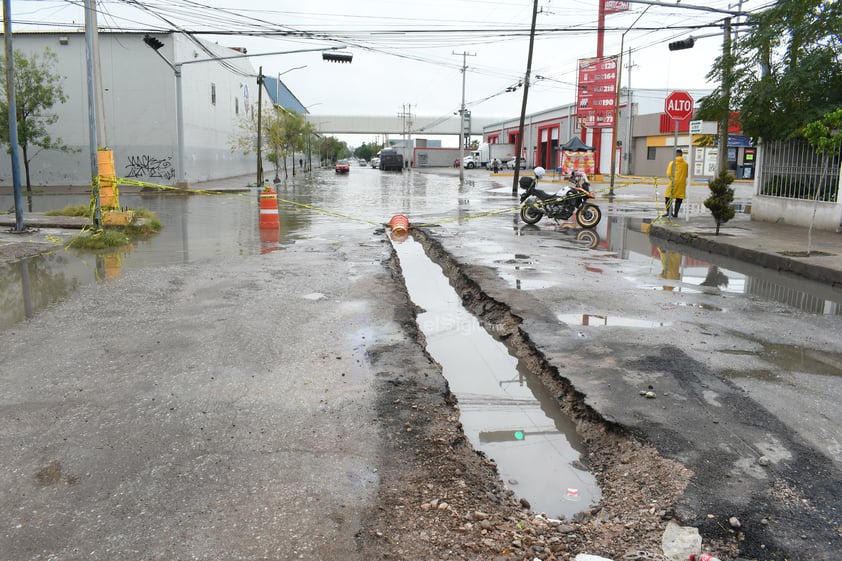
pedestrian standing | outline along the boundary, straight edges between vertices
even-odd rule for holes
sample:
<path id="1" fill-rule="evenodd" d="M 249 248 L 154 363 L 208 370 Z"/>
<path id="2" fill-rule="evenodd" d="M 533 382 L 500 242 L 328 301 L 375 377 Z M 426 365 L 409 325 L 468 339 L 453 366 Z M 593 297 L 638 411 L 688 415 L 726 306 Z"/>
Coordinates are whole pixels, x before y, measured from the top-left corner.
<path id="1" fill-rule="evenodd" d="M 681 205 L 686 195 L 686 186 L 689 169 L 688 163 L 683 158 L 683 153 L 681 149 L 677 149 L 675 153 L 675 158 L 670 163 L 667 168 L 666 173 L 669 178 L 669 183 L 665 195 L 666 215 L 670 215 L 670 204 L 672 201 L 672 216 L 677 217 Z"/>

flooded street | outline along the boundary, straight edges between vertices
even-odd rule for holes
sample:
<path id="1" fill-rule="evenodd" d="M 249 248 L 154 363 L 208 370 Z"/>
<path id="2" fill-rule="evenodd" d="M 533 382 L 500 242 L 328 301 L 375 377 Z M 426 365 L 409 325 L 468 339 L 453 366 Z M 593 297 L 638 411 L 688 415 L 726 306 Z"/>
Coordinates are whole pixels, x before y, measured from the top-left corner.
<path id="1" fill-rule="evenodd" d="M 50 253 L 0 265 L 2 300 L 0 330 L 6 330 L 67 297 L 86 283 L 106 283 L 130 270 L 279 252 L 297 243 L 312 239 L 338 245 L 362 243 L 397 214 L 406 214 L 414 225 L 424 225 L 458 261 L 488 268 L 504 285 L 526 296 L 553 294 L 545 311 L 556 320 L 562 347 L 584 343 L 603 346 L 609 340 L 650 343 L 659 340 L 678 345 L 691 357 L 717 368 L 772 409 L 779 386 L 797 385 L 792 399 L 811 400 L 802 389 L 817 386 L 816 377 L 838 376 L 839 352 L 814 348 L 807 353 L 776 328 L 754 333 L 750 323 L 759 311 L 766 317 L 834 317 L 842 311 L 842 296 L 838 290 L 679 247 L 653 245 L 646 233 L 650 212 L 643 203 L 603 203 L 604 219 L 593 231 L 547 221 L 530 227 L 520 222 L 509 186 L 484 174 L 475 174 L 461 187 L 454 173 L 388 173 L 356 166 L 346 176 L 327 171 L 302 175 L 279 186 L 280 229 L 260 230 L 256 190 L 216 194 L 122 193 L 121 205 L 153 211 L 165 226 L 159 235 L 117 252 L 97 255 L 66 249 L 60 244 Z M 556 401 L 493 333 L 488 334 L 474 316 L 461 306 L 460 295 L 412 238 L 395 246 L 412 301 L 423 310 L 417 319 L 431 353 L 458 399 L 463 427 L 473 446 L 495 460 L 504 484 L 549 516 L 573 516 L 600 500 L 600 490 L 580 457 L 583 449 L 572 423 L 559 410 Z M 833 460 L 842 463 L 842 451 L 825 431 L 815 430 L 799 411 L 779 412 L 812 442 L 824 440 Z M 33 212 L 87 203 L 86 195 L 33 196 Z M 718 341 L 682 336 L 689 327 L 717 335 Z M 564 365 L 563 375 L 586 373 L 591 366 L 574 362 Z M 803 407 L 825 407 L 821 399 Z M 11 196 L 0 201 L 9 207 Z"/>

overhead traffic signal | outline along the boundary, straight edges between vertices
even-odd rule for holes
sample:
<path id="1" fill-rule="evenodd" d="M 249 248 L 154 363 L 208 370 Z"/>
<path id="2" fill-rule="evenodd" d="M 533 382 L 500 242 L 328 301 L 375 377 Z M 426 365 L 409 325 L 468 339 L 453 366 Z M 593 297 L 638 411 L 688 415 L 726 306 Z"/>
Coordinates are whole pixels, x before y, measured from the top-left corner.
<path id="1" fill-rule="evenodd" d="M 690 38 L 669 43 L 668 46 L 669 50 L 672 51 L 688 49 L 693 48 L 695 40 L 691 37 Z"/>
<path id="2" fill-rule="evenodd" d="M 157 51 L 164 45 L 160 40 L 147 34 L 144 36 L 143 40 L 145 44 Z"/>
<path id="3" fill-rule="evenodd" d="M 353 58 L 353 54 L 349 53 L 343 53 L 323 52 L 322 55 L 323 60 L 340 63 L 351 63 Z"/>

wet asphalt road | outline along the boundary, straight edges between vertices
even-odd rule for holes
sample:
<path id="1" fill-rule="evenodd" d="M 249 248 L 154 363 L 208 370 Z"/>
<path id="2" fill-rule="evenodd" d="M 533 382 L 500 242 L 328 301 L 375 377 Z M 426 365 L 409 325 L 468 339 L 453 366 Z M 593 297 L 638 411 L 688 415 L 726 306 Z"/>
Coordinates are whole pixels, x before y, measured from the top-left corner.
<path id="1" fill-rule="evenodd" d="M 354 522 L 345 505 L 369 501 L 376 478 L 372 448 L 346 433 L 349 425 L 365 431 L 372 375 L 358 358 L 363 346 L 404 344 L 392 319 L 381 262 L 388 250 L 374 224 L 404 212 L 430 236 L 489 297 L 506 304 L 524 320 L 522 329 L 596 412 L 658 446 L 661 453 L 691 466 L 697 476 L 679 508 L 682 518 L 713 536 L 727 530 L 730 516 L 742 521 L 746 558 L 834 559 L 840 545 L 840 365 L 839 316 L 813 311 L 833 307 L 834 292 L 819 306 L 798 305 L 796 296 L 768 298 L 763 293 L 816 294 L 809 283 L 776 279 L 774 274 L 750 277 L 668 249 L 659 252 L 640 231 L 640 219 L 653 211 L 647 197 L 629 197 L 618 212 L 606 212 L 595 248 L 574 229 L 544 223 L 526 228 L 511 211 L 464 221 L 453 220 L 513 206 L 509 183 L 476 173 L 461 187 L 453 174 L 385 174 L 369 169 L 353 169 L 349 177 L 326 174 L 316 190 L 301 183 L 281 192 L 281 197 L 351 215 L 356 220 L 296 209 L 277 243 L 258 239 L 254 222 L 238 221 L 236 240 L 219 238 L 219 224 L 190 221 L 169 241 L 187 240 L 169 263 L 151 246 L 123 256 L 116 282 L 73 286 L 59 304 L 4 333 L 2 446 L 15 452 L 1 460 L 5 507 L 14 514 L 0 535 L 0 550 L 42 559 L 57 551 L 73 559 L 68 537 L 79 531 L 84 545 L 100 544 L 87 559 L 113 557 L 118 538 L 155 559 L 194 551 L 196 540 L 179 544 L 179 535 L 203 536 L 210 543 L 236 543 L 237 516 L 279 503 L 290 511 L 272 514 L 256 533 L 267 537 L 239 548 L 251 554 L 270 554 L 295 542 L 304 554 L 338 554 L 351 544 L 330 536 L 353 534 Z M 337 470 L 336 502 L 328 504 L 308 475 L 326 465 Z M 308 539 L 299 536 L 334 508 L 342 522 Z M 289 487 L 264 476 L 279 466 L 290 473 Z M 271 443 L 288 439 L 289 448 L 271 451 Z M 38 540 L 49 528 L 57 528 L 48 544 Z M 300 529 L 280 521 L 296 515 Z M 118 513 L 112 525 L 93 522 Z M 268 536 L 284 535 L 282 546 Z M 199 213 L 190 203 L 187 217 Z"/>

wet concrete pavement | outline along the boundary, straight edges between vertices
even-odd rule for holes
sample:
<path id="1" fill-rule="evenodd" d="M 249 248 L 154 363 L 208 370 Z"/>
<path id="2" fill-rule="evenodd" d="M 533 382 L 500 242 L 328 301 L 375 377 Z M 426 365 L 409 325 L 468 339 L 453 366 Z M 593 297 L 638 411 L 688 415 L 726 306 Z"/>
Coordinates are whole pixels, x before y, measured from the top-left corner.
<path id="1" fill-rule="evenodd" d="M 213 558 L 215 551 L 236 551 L 240 557 L 356 558 L 354 540 L 362 511 L 370 507 L 377 481 L 377 429 L 371 416 L 377 376 L 400 369 L 432 369 L 406 339 L 393 315 L 400 299 L 382 265 L 390 250 L 382 237 L 373 234 L 349 243 L 326 236 L 262 256 L 138 271 L 108 286 L 86 286 L 72 299 L 4 335 L 0 433 L 5 454 L 2 463 L 2 504 L 10 514 L 0 533 L 0 549 L 8 559 L 70 558 L 109 559 L 133 550 L 145 558 Z M 746 556 L 787 555 L 789 559 L 827 559 L 839 549 L 841 444 L 837 389 L 803 367 L 757 366 L 765 344 L 827 351 L 823 364 L 838 358 L 838 318 L 800 314 L 753 302 L 736 302 L 724 293 L 622 285 L 637 273 L 605 251 L 589 252 L 584 265 L 569 266 L 570 255 L 581 257 L 586 248 L 545 225 L 525 230 L 503 215 L 487 222 L 424 228 L 428 237 L 490 299 L 505 303 L 523 322 L 521 328 L 559 374 L 571 381 L 594 411 L 693 468 L 698 476 L 679 509 L 682 516 L 711 535 L 721 534 L 730 515 L 740 517 L 753 548 Z M 712 236 L 712 218 L 699 216 L 663 224 L 639 221 L 654 237 L 749 264 L 790 271 L 834 289 L 842 277 L 837 233 L 813 232 L 811 257 L 798 257 L 806 248 L 807 230 L 753 222 L 741 214 Z M 557 319 L 564 314 L 604 316 L 623 315 L 671 326 L 652 335 L 640 331 L 567 325 Z M 7 254 L 26 235 L 34 243 L 54 233 L 45 225 L 33 234 L 7 234 L 5 216 L 0 218 L 0 254 Z M 747 339 L 774 323 L 787 325 L 764 340 Z M 379 348 L 383 362 L 373 366 L 363 355 Z M 415 362 L 387 364 L 397 356 L 415 356 Z M 539 270 L 554 271 L 551 279 L 538 278 Z M 654 400 L 639 393 L 652 388 Z"/>
<path id="2" fill-rule="evenodd" d="M 739 533 L 744 557 L 763 559 L 831 559 L 841 548 L 842 447 L 837 428 L 842 422 L 837 402 L 842 398 L 839 308 L 842 264 L 838 250 L 839 233 L 813 232 L 811 257 L 801 257 L 807 247 L 807 230 L 753 222 L 744 214 L 722 226 L 719 236 L 713 236 L 715 226 L 711 217 L 699 215 L 661 223 L 651 218 L 630 218 L 622 228 L 607 223 L 600 234 L 605 242 L 592 249 L 549 221 L 527 228 L 513 219 L 506 230 L 473 225 L 423 229 L 430 252 L 452 271 L 451 281 L 466 292 L 463 299 L 480 318 L 494 304 L 501 304 L 522 321 L 521 328 L 549 367 L 579 392 L 588 407 L 604 419 L 656 446 L 661 454 L 688 466 L 696 475 L 677 508 L 680 517 L 710 537 Z M 800 285 L 802 298 L 828 298 L 819 315 L 800 313 L 765 298 L 766 293 L 786 291 Z M 618 259 L 631 246 L 651 243 L 659 247 L 649 262 Z M 768 268 L 754 280 L 723 272 L 730 263 L 735 271 Z M 687 259 L 699 260 L 697 276 L 679 273 Z M 737 282 L 743 298 L 732 298 L 729 284 Z M 742 524 L 737 532 L 728 523 L 732 517 Z"/>

